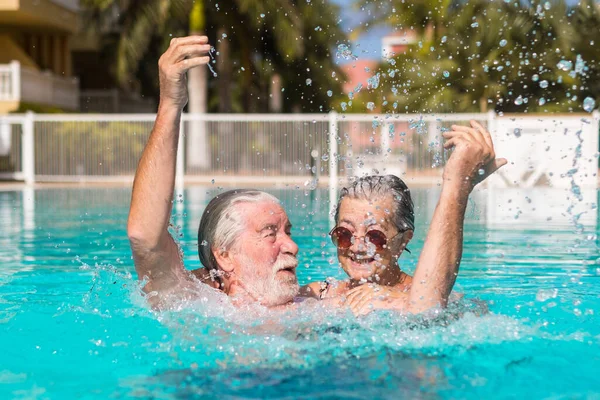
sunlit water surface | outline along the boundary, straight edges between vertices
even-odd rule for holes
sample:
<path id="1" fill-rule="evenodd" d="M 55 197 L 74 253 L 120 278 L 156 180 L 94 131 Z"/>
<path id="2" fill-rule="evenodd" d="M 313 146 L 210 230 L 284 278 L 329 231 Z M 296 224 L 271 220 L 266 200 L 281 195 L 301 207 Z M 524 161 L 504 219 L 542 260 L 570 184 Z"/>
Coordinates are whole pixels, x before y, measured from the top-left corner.
<path id="1" fill-rule="evenodd" d="M 125 232 L 130 190 L 103 189 L 55 189 L 0 192 L 0 261 L 0 398 L 291 398 L 578 398 L 600 398 L 600 269 L 596 191 L 587 194 L 586 215 L 575 222 L 567 209 L 571 200 L 562 190 L 546 191 L 545 199 L 566 197 L 564 207 L 546 207 L 546 202 L 522 192 L 488 198 L 485 191 L 475 195 L 467 214 L 464 254 L 456 291 L 465 293 L 467 300 L 433 322 L 384 312 L 358 318 L 346 311 L 333 312 L 311 303 L 285 314 L 241 314 L 212 296 L 180 311 L 158 314 L 149 311 L 140 295 Z M 299 280 L 303 284 L 330 276 L 342 278 L 326 235 L 329 229 L 326 191 L 292 188 L 271 192 L 283 199 L 293 224 L 293 236 L 300 246 Z M 173 220 L 189 268 L 198 267 L 196 231 L 201 212 L 217 188 L 187 188 Z M 402 256 L 402 268 L 413 272 L 437 197 L 437 190 L 413 190 L 417 211 L 417 232 L 410 246 L 414 254 Z M 475 300 L 487 302 L 490 312 L 481 316 Z M 555 218 L 526 218 L 534 212 Z"/>

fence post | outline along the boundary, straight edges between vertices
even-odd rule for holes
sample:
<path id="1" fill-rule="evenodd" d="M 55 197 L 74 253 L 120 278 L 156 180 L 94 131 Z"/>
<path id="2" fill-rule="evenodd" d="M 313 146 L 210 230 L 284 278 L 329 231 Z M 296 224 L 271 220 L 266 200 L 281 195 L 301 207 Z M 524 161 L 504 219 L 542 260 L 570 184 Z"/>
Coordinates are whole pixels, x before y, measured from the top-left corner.
<path id="1" fill-rule="evenodd" d="M 35 160 L 34 137 L 34 112 L 28 111 L 25 116 L 24 121 L 22 135 L 22 170 L 24 178 L 24 182 L 29 185 L 35 183 Z"/>
<path id="2" fill-rule="evenodd" d="M 337 114 L 334 110 L 329 113 L 329 144 L 328 148 L 329 156 L 329 196 L 330 222 L 333 221 L 333 208 L 337 202 L 338 178 L 338 164 L 337 160 L 338 152 L 338 144 L 337 140 L 338 134 L 338 127 Z"/>
<path id="3" fill-rule="evenodd" d="M 14 60 L 10 62 L 11 72 L 11 85 L 12 87 L 11 100 L 20 101 L 21 95 L 21 84 L 20 63 Z"/>

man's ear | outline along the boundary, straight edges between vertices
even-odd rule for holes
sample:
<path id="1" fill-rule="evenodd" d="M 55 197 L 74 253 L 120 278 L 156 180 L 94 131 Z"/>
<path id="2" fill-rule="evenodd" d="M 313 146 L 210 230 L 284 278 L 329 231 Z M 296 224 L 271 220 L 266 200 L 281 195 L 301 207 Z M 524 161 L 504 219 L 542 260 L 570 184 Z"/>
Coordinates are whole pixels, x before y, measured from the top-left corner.
<path id="1" fill-rule="evenodd" d="M 414 231 L 412 230 L 407 230 L 403 235 L 403 241 L 405 244 L 405 245 L 409 243 L 412 239 L 414 234 Z"/>
<path id="2" fill-rule="evenodd" d="M 213 248 L 212 251 L 218 265 L 220 269 L 227 273 L 231 273 L 234 269 L 234 265 L 233 254 L 229 251 L 223 249 L 219 249 Z"/>

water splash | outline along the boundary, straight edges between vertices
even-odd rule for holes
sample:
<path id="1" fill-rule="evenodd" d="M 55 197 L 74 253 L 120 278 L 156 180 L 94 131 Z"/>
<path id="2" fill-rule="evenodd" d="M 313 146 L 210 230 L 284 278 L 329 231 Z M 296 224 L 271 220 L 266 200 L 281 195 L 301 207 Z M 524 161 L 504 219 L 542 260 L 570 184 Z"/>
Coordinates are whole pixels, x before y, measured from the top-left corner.
<path id="1" fill-rule="evenodd" d="M 354 55 L 348 45 L 344 44 L 339 44 L 337 48 L 336 56 L 337 58 L 341 58 L 347 60 L 356 60 L 359 58 L 355 55 Z"/>
<path id="2" fill-rule="evenodd" d="M 409 120 L 409 128 L 412 129 L 416 129 L 417 133 L 420 134 L 424 134 L 426 131 L 426 122 L 424 121 L 422 116 L 417 120 Z"/>
<path id="3" fill-rule="evenodd" d="M 369 89 L 376 89 L 379 87 L 380 81 L 380 73 L 377 73 L 377 74 L 371 77 L 367 80 L 368 88 Z"/>

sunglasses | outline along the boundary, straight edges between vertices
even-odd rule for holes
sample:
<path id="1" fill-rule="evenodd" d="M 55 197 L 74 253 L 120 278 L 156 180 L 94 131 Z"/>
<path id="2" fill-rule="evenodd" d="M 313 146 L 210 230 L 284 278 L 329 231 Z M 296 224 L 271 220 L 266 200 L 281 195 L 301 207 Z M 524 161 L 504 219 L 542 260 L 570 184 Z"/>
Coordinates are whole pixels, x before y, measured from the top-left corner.
<path id="1" fill-rule="evenodd" d="M 353 237 L 356 237 L 350 230 L 344 227 L 339 226 L 333 228 L 329 234 L 334 245 L 340 249 L 347 249 L 351 247 Z M 381 230 L 373 229 L 367 232 L 364 236 L 365 241 L 375 246 L 378 252 L 386 247 L 387 243 L 391 241 L 399 235 L 404 233 L 406 231 L 401 231 L 389 239 Z M 404 249 L 409 253 L 412 253 L 406 248 Z"/>

